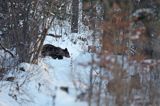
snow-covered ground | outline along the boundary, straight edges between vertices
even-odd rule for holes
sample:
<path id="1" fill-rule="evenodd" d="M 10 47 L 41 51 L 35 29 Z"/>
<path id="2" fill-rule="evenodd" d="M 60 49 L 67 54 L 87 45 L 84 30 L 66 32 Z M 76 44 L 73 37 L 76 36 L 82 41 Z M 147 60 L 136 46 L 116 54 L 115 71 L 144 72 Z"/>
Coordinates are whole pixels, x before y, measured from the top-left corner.
<path id="1" fill-rule="evenodd" d="M 56 24 L 58 20 L 55 20 L 53 27 L 49 30 L 48 34 L 61 35 L 61 38 L 56 38 L 49 36 L 46 37 L 44 44 L 51 44 L 55 46 L 63 48 L 67 48 L 69 52 L 71 57 L 69 58 L 64 57 L 62 60 L 54 59 L 48 56 L 44 58 L 39 57 L 39 61 L 37 65 L 33 64 L 23 63 L 18 66 L 17 70 L 12 70 L 5 78 L 14 78 L 13 82 L 4 80 L 0 81 L 0 106 L 87 106 L 87 102 L 83 101 L 77 100 L 77 96 L 82 92 L 85 92 L 87 89 L 89 81 L 90 68 L 92 68 L 87 64 L 90 62 L 92 53 L 88 53 L 88 48 L 92 43 L 92 38 L 91 36 L 92 32 L 86 27 L 82 25 L 79 26 L 79 33 L 70 33 L 70 26 L 67 21 L 61 22 L 64 23 L 60 26 Z M 117 56 L 118 64 L 124 64 L 123 68 L 127 70 L 130 75 L 134 75 L 135 71 L 134 67 L 138 66 L 137 62 L 131 64 L 136 65 L 132 67 L 125 56 L 125 58 L 121 56 Z M 111 60 L 114 64 L 115 60 L 115 56 L 111 55 L 105 58 Z M 112 80 L 112 73 L 106 72 L 108 78 Z M 61 88 L 68 88 L 68 93 L 63 89 Z M 6 64 L 8 61 L 12 62 L 13 60 L 6 59 Z M 109 106 L 114 106 L 111 102 Z M 4 54 L 4 52 L 0 51 L 1 54 Z M 92 73 L 96 75 L 96 71 Z M 99 46 L 97 40 L 96 44 Z M 146 63 L 148 62 L 150 63 L 149 59 Z"/>
<path id="2" fill-rule="evenodd" d="M 92 32 L 88 30 L 86 26 L 80 25 L 80 29 L 78 34 L 72 33 L 70 33 L 68 28 L 70 28 L 69 23 L 66 21 L 62 22 L 64 26 L 55 25 L 55 23 L 59 20 L 55 20 L 53 27 L 54 25 L 54 27 L 50 29 L 48 33 L 59 35 L 63 35 L 62 36 L 61 38 L 54 38 L 50 36 L 47 36 L 45 40 L 44 44 L 52 44 L 59 47 L 63 48 L 67 48 L 71 56 L 70 58 L 64 58 L 63 60 L 53 59 L 51 57 L 39 58 L 39 62 L 38 65 L 23 63 L 18 66 L 18 70 L 15 71 L 9 74 L 7 77 L 14 77 L 14 81 L 0 81 L 0 106 L 87 106 L 87 103 L 83 101 L 78 101 L 77 102 L 76 97 L 79 92 L 76 88 L 75 83 L 79 79 L 77 78 L 76 80 L 74 69 L 76 69 L 78 62 L 83 60 L 84 61 L 89 59 L 90 58 L 81 58 L 81 55 L 86 55 L 86 57 L 91 54 L 84 54 L 88 49 L 88 45 L 92 44 L 91 43 L 88 38 L 89 38 Z M 61 87 L 66 87 L 70 90 L 69 91 L 68 93 L 62 90 Z M 88 73 L 87 75 L 83 70 L 82 74 L 87 78 Z M 85 41 L 81 41 L 83 40 L 81 38 L 85 39 Z M 25 68 L 22 71 L 21 68 Z"/>

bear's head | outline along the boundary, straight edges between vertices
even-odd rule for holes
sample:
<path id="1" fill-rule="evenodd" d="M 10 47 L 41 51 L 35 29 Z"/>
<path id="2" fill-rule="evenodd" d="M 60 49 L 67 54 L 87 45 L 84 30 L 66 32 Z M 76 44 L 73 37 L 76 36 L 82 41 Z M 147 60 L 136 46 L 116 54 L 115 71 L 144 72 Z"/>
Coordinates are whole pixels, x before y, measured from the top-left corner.
<path id="1" fill-rule="evenodd" d="M 63 50 L 65 54 L 66 55 L 64 56 L 69 58 L 70 56 L 69 52 L 67 48 L 66 48 Z"/>

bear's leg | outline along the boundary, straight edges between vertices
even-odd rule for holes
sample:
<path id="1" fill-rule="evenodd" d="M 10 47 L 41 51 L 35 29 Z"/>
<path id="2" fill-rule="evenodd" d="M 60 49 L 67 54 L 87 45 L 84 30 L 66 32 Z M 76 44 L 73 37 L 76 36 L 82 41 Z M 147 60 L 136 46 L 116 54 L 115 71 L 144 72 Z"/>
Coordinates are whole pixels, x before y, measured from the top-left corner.
<path id="1" fill-rule="evenodd" d="M 58 59 L 63 59 L 63 56 L 58 56 Z"/>
<path id="2" fill-rule="evenodd" d="M 54 59 L 58 58 L 56 57 L 58 56 L 52 56 L 54 55 L 50 56 Z"/>

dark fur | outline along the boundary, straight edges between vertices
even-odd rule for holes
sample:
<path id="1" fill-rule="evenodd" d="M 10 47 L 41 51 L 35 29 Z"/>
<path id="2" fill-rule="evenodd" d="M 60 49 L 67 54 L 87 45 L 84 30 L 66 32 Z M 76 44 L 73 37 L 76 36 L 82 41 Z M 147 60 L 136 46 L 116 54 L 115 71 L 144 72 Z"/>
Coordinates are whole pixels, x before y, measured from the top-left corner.
<path id="1" fill-rule="evenodd" d="M 54 59 L 58 58 L 59 59 L 63 59 L 63 55 L 64 56 L 68 58 L 70 57 L 70 55 L 67 48 L 63 49 L 59 47 L 56 47 L 50 44 L 47 44 L 43 46 L 42 51 L 41 53 L 43 57 L 48 56 L 50 56 Z"/>
<path id="2" fill-rule="evenodd" d="M 69 88 L 67 87 L 61 86 L 63 87 L 60 87 L 61 90 L 67 93 L 69 93 Z"/>

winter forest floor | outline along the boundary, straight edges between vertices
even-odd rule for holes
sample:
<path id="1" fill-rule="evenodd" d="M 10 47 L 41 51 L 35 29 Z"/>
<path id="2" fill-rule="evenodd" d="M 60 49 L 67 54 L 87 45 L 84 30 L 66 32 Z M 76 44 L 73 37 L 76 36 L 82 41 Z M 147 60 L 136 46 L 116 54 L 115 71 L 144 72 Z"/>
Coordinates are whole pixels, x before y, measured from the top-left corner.
<path id="1" fill-rule="evenodd" d="M 59 27 L 58 25 L 55 25 L 55 27 L 51 28 L 48 33 L 60 35 L 62 35 L 62 38 L 54 38 L 48 35 L 44 43 L 45 44 L 51 44 L 58 47 L 64 48 L 68 48 L 69 52 L 71 56 L 70 58 L 64 58 L 63 60 L 53 59 L 51 57 L 39 58 L 39 62 L 38 65 L 36 65 L 25 63 L 20 64 L 19 67 L 22 67 L 26 70 L 23 72 L 19 70 L 14 73 L 12 73 L 7 76 L 13 76 L 16 78 L 15 81 L 11 82 L 7 81 L 0 81 L 0 106 L 86 106 L 87 104 L 86 102 L 82 102 L 78 100 L 76 100 L 76 96 L 81 92 L 79 91 L 85 89 L 85 86 L 80 86 L 79 81 L 78 83 L 79 78 L 76 78 L 76 73 L 77 72 L 72 69 L 76 69 L 79 63 L 78 61 L 86 61 L 89 59 L 88 56 L 89 54 L 84 53 L 87 51 L 87 46 L 90 42 L 88 41 L 84 42 L 77 38 L 84 37 L 87 39 L 86 37 L 91 34 L 91 31 L 87 30 L 82 32 L 82 29 L 79 34 L 73 34 L 69 33 L 67 29 L 70 25 L 66 22 L 63 23 L 65 23 L 63 27 Z M 87 68 L 80 74 L 83 74 L 83 79 L 86 79 L 86 82 L 88 77 L 86 73 Z M 69 92 L 66 92 L 62 89 L 63 87 L 68 88 Z M 82 28 L 85 26 L 81 26 L 81 28 L 85 29 L 87 28 Z M 82 67 L 78 67 L 83 69 L 85 68 Z M 76 41 L 76 44 L 72 43 Z M 55 32 L 55 29 L 59 29 L 57 30 Z M 84 55 L 84 59 L 82 58 Z M 74 84 L 76 83 L 77 85 Z"/>

